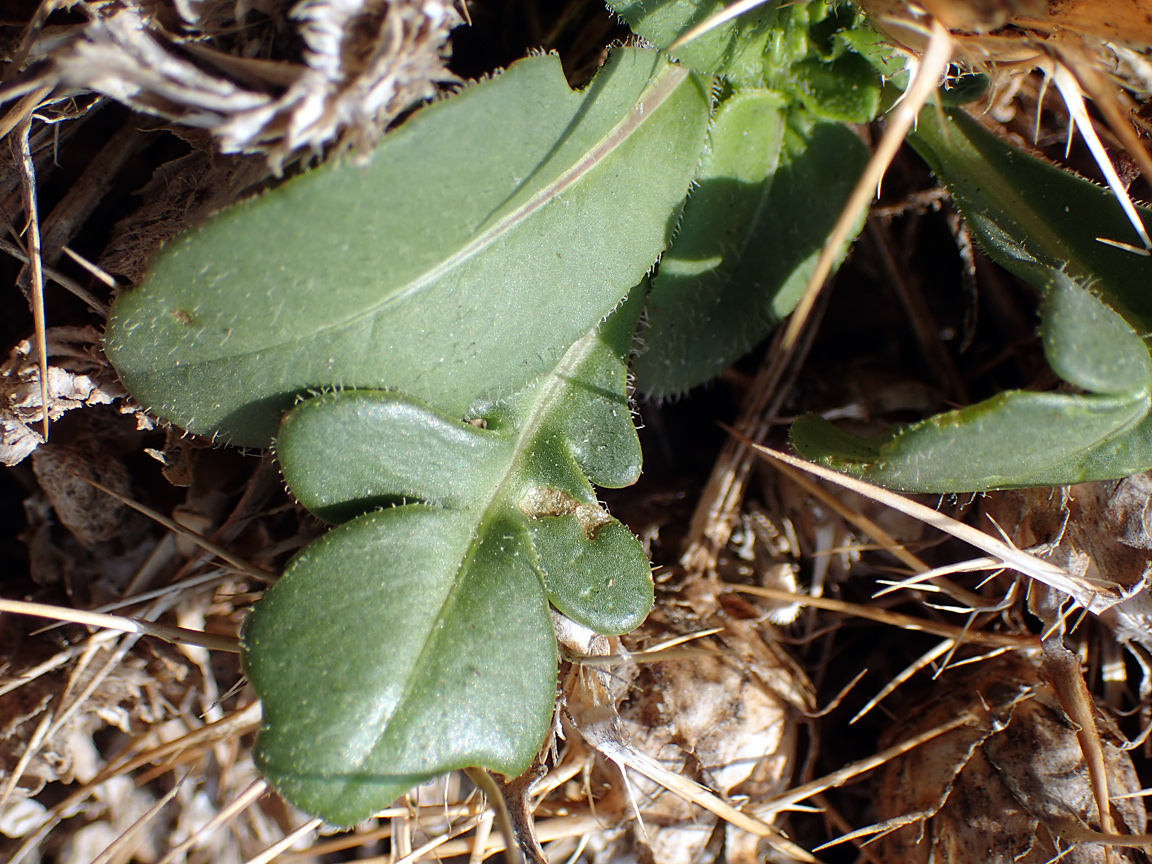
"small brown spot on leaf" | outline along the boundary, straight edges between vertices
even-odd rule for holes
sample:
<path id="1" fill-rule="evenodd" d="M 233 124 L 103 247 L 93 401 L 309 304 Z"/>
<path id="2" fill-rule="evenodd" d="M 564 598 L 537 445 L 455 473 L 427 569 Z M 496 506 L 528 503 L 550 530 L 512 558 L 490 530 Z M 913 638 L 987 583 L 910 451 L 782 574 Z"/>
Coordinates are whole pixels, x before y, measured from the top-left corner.
<path id="1" fill-rule="evenodd" d="M 535 519 L 539 518 L 575 515 L 584 533 L 589 540 L 593 539 L 602 527 L 612 521 L 612 517 L 602 508 L 596 505 L 579 502 L 567 492 L 551 487 L 532 487 L 520 498 L 519 507 L 527 516 Z"/>

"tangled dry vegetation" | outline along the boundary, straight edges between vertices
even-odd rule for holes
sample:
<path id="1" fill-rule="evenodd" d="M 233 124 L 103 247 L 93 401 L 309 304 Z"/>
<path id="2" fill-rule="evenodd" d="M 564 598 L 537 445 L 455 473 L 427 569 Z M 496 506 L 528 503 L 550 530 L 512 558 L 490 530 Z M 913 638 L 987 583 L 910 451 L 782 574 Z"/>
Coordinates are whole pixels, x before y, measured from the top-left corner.
<path id="1" fill-rule="evenodd" d="M 785 418 L 810 408 L 868 420 L 920 414 L 1007 387 L 1047 383 L 1034 335 L 1034 297 L 973 252 L 946 201 L 914 157 L 901 156 L 834 296 L 821 299 L 796 352 L 769 347 L 755 363 L 680 403 L 640 406 L 647 465 L 640 485 L 608 495 L 611 508 L 645 540 L 656 565 L 657 608 L 639 631 L 616 640 L 566 630 L 555 735 L 530 776 L 505 785 L 514 823 L 532 824 L 551 862 L 1049 862 L 1145 861 L 1152 616 L 1143 588 L 1152 558 L 1151 478 L 927 503 L 927 514 L 903 512 L 768 457 L 746 441 L 780 441 Z M 438 2 L 251 2 L 104 0 L 74 7 L 46 2 L 4 22 L 2 187 L 5 363 L 0 368 L 0 438 L 4 600 L 48 604 L 43 617 L 0 617 L 0 858 L 14 862 L 479 861 L 504 849 L 486 798 L 461 774 L 421 787 L 353 832 L 328 832 L 269 793 L 249 756 L 260 712 L 240 673 L 236 640 L 245 612 L 291 554 L 323 529 L 287 498 L 270 457 L 229 451 L 156 427 L 127 400 L 98 345 L 112 291 L 138 279 L 157 245 L 213 210 L 330 150 L 372 141 L 392 119 L 442 86 L 501 64 L 525 45 L 559 48 L 574 81 L 594 67 L 602 45 L 622 34 L 595 4 L 472 6 L 477 36 L 458 30 L 455 65 L 448 65 L 448 34 L 464 11 Z M 1079 615 L 1052 586 L 1053 573 L 1073 574 L 1063 586 L 1087 600 L 1097 579 L 1121 583 L 1133 596 L 1102 616 Z M 1023 78 L 1016 101 L 997 108 L 1009 132 L 1029 134 L 1041 89 Z M 1046 102 L 1040 143 L 1061 145 L 1063 117 Z M 33 311 L 44 297 L 46 341 L 37 349 Z M 39 443 L 45 389 L 52 440 Z M 717 420 L 741 431 L 727 439 Z"/>

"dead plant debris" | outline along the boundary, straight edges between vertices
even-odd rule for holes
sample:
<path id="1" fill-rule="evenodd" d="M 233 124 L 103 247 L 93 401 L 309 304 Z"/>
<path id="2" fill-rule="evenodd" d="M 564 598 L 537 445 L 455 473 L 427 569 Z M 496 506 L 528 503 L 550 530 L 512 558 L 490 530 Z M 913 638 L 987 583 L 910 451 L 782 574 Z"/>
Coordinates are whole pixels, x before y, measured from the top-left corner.
<path id="1" fill-rule="evenodd" d="M 675 405 L 641 405 L 648 466 L 639 486 L 611 494 L 611 506 L 649 545 L 656 565 L 658 608 L 636 633 L 610 641 L 558 620 L 565 657 L 554 733 L 530 777 L 510 780 L 453 774 L 424 786 L 351 832 L 329 832 L 267 791 L 250 758 L 260 712 L 231 652 L 203 647 L 232 645 L 263 580 L 322 528 L 286 498 L 271 458 L 222 450 L 152 425 L 126 398 L 99 349 L 102 314 L 116 285 L 137 281 L 160 243 L 305 159 L 373 142 L 397 115 L 455 82 L 446 41 L 465 11 L 451 2 L 114 0 L 68 5 L 47 0 L 0 24 L 2 132 L 28 150 L 0 156 L 0 227 L 7 232 L 0 404 L 5 599 L 107 614 L 108 628 L 0 615 L 0 860 L 59 864 L 487 860 L 505 848 L 492 802 L 501 802 L 524 854 L 553 862 L 950 862 L 1147 861 L 1145 788 L 1152 785 L 1146 733 L 1152 725 L 1149 476 L 1042 492 L 995 493 L 975 502 L 922 499 L 940 526 L 952 515 L 987 538 L 982 554 L 870 498 L 762 461 L 753 444 L 781 442 L 782 419 L 808 409 L 831 411 L 868 425 L 965 395 L 1036 383 L 1042 368 L 1034 336 L 1034 297 L 973 252 L 922 165 L 900 155 L 865 238 L 792 347 L 775 340 L 762 361 Z M 561 49 L 568 70 L 593 68 L 613 24 L 593 3 L 530 9 L 529 42 Z M 25 230 L 35 192 L 48 324 L 39 353 L 27 299 L 34 282 Z M 1012 567 L 1059 578 L 1110 603 L 1100 614 L 1080 619 Z M 1001 121 L 1032 115 L 1044 95 L 1033 80 L 1020 77 L 994 107 Z M 477 31 L 497 44 L 523 10 L 474 3 Z M 82 478 L 173 519 L 185 533 L 164 529 Z M 1040 140 L 1058 143 L 1067 116 L 1045 107 Z M 912 299 L 887 294 L 894 272 Z M 204 644 L 180 644 L 186 631 L 206 633 Z M 1139 73 L 1147 58 L 1118 52 Z M 177 644 L 140 635 L 148 624 Z M 724 439 L 717 418 L 740 433 Z"/>

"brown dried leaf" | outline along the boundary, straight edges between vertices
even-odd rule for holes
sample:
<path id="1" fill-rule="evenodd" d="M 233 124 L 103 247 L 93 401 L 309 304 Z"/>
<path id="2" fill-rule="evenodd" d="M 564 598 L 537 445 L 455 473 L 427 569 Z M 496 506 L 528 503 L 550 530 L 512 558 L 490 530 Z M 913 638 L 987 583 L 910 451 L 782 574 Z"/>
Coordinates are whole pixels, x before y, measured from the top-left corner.
<path id="1" fill-rule="evenodd" d="M 623 742 L 672 771 L 717 793 L 722 799 L 754 803 L 782 792 L 791 780 L 797 756 L 798 713 L 795 706 L 810 706 L 811 686 L 801 672 L 786 659 L 772 640 L 770 625 L 762 627 L 717 612 L 705 620 L 669 612 L 670 604 L 659 605 L 641 628 L 622 640 L 630 651 L 648 650 L 720 626 L 721 632 L 674 646 L 667 654 L 636 654 L 605 677 L 619 703 L 616 731 Z M 684 799 L 655 780 L 629 771 L 629 782 L 643 826 L 636 826 L 632 837 L 620 835 L 606 861 L 634 854 L 653 864 L 680 864 L 704 859 L 720 818 L 698 804 Z M 758 860 L 772 842 L 735 826 L 728 826 L 723 859 L 732 863 Z"/>
<path id="2" fill-rule="evenodd" d="M 82 442 L 71 445 L 43 444 L 32 454 L 32 466 L 41 487 L 50 501 L 61 523 L 87 548 L 116 536 L 124 525 L 130 512 L 127 507 L 109 498 L 86 481 L 93 480 L 114 489 L 127 498 L 131 495 L 129 475 L 122 461 L 102 452 L 98 442 Z"/>
<path id="3" fill-rule="evenodd" d="M 100 334 L 93 327 L 58 327 L 47 330 L 48 357 L 51 364 L 48 369 L 49 418 L 54 421 L 70 410 L 86 405 L 109 404 L 126 395 L 111 368 L 94 349 L 100 342 Z M 11 465 L 19 463 L 41 444 L 42 436 L 35 428 L 41 421 L 43 414 L 37 355 L 31 340 L 22 340 L 12 351 L 8 359 L 0 368 L 0 463 Z"/>
<path id="4" fill-rule="evenodd" d="M 20 649 L 4 651 L 4 656 L 13 658 L 0 675 L 0 685 L 7 691 L 0 695 L 0 777 L 6 784 L 43 722 L 51 716 L 48 735 L 28 759 L 6 808 L 29 796 L 37 794 L 48 782 L 87 782 L 97 773 L 96 757 L 76 745 L 77 740 L 90 742 L 94 733 L 109 726 L 136 734 L 173 716 L 189 687 L 187 667 L 178 662 L 164 662 L 167 650 L 154 645 L 151 661 L 133 653 L 117 663 L 77 710 L 66 703 L 70 694 L 83 693 L 89 682 L 116 652 L 115 643 L 107 643 L 88 655 L 82 668 L 76 664 L 79 647 L 69 652 L 73 655 L 64 668 L 29 678 L 29 671 L 51 659 L 54 651 L 48 640 L 32 637 L 12 626 L 5 642 L 9 649 L 19 640 Z"/>
<path id="5" fill-rule="evenodd" d="M 1147 590 L 1152 577 L 1152 472 L 1114 481 L 1086 483 L 1059 489 L 1025 489 L 991 493 L 984 499 L 985 531 L 996 532 L 991 522 L 1008 530 L 1012 540 L 1021 547 L 1040 546 L 1032 553 L 1080 577 L 1119 585 L 1125 597 L 1099 616 L 1122 642 L 1134 642 L 1152 650 L 1152 598 Z"/>

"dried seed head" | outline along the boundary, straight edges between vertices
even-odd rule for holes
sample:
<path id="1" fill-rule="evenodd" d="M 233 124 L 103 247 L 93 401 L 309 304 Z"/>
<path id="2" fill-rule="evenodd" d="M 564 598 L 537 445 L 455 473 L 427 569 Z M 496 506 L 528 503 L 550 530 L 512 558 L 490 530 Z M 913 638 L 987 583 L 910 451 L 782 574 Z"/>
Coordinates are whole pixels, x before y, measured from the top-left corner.
<path id="1" fill-rule="evenodd" d="M 810 701 L 802 674 L 783 659 L 771 641 L 765 641 L 763 630 L 746 621 L 724 620 L 722 615 L 693 626 L 683 621 L 673 621 L 657 610 L 639 631 L 626 638 L 630 645 L 649 648 L 707 626 L 725 626 L 721 633 L 683 644 L 684 655 L 659 662 L 643 662 L 631 668 L 633 675 L 619 709 L 621 728 L 633 746 L 729 799 L 733 797 L 759 801 L 784 791 L 793 773 L 797 754 L 797 715 L 791 704 Z M 632 780 L 647 834 L 638 838 L 655 864 L 700 860 L 718 818 L 640 776 Z M 729 844 L 748 849 L 748 861 L 757 860 L 757 838 L 737 829 L 728 836 Z"/>
<path id="2" fill-rule="evenodd" d="M 1100 616 L 1121 643 L 1135 643 L 1152 651 L 1152 597 L 1147 588 L 1152 579 L 1152 474 L 1146 473 L 1119 480 L 1085 483 L 1059 489 L 1021 489 L 988 494 L 983 503 L 986 530 L 993 531 L 992 522 L 1009 529 L 1013 542 L 1022 547 L 1039 547 L 1034 554 L 1086 579 L 1116 585 L 1124 598 Z M 1142 693 L 1150 684 L 1143 682 Z"/>
<path id="3" fill-rule="evenodd" d="M 63 40 L 53 31 L 29 47 L 29 57 L 45 59 L 30 65 L 0 97 L 12 98 L 44 86 L 51 92 L 45 102 L 83 93 L 100 93 L 140 110 L 181 124 L 211 130 L 223 152 L 264 153 L 275 169 L 296 152 L 319 151 L 334 142 L 360 148 L 370 146 L 399 113 L 436 93 L 436 85 L 457 80 L 443 65 L 448 32 L 463 20 L 451 0 L 303 0 L 284 15 L 280 6 L 271 10 L 279 27 L 295 26 L 304 46 L 301 58 L 268 58 L 269 29 L 254 26 L 240 6 L 222 20 L 219 3 L 159 10 L 135 2 L 85 5 L 91 20 Z M 179 22 L 174 35 L 160 21 Z M 235 33 L 252 34 L 249 41 L 233 39 Z"/>
<path id="4" fill-rule="evenodd" d="M 1016 653 L 950 671 L 933 685 L 936 697 L 889 734 L 890 743 L 901 741 L 967 711 L 983 717 L 984 722 L 945 734 L 887 764 L 878 777 L 876 801 L 878 819 L 911 822 L 878 840 L 881 860 L 894 864 L 1044 864 L 1070 848 L 1060 861 L 1082 863 L 1106 861 L 1108 850 L 1116 863 L 1144 861 L 1143 852 L 1068 841 L 1070 835 L 1101 829 L 1090 780 L 1074 728 L 1041 678 L 1036 661 Z M 1132 763 L 1111 720 L 1097 712 L 1116 828 L 1119 833 L 1143 833 L 1147 815 L 1141 797 L 1121 797 L 1142 788 Z"/>

